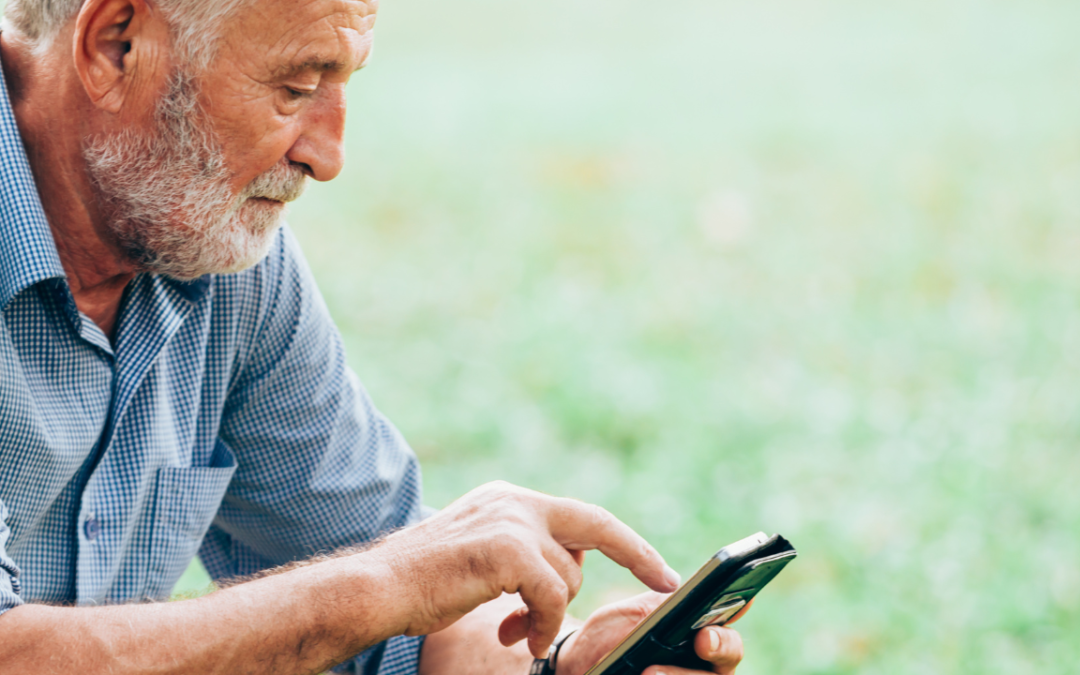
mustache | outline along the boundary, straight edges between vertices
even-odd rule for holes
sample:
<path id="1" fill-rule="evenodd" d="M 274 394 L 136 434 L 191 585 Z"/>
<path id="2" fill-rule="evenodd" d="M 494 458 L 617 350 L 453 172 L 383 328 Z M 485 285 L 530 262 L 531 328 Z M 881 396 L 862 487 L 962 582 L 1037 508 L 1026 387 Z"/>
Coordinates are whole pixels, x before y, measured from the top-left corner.
<path id="1" fill-rule="evenodd" d="M 256 198 L 262 198 L 284 202 L 294 201 L 302 195 L 307 185 L 307 177 L 303 170 L 286 159 L 257 176 L 241 193 L 241 199 Z"/>

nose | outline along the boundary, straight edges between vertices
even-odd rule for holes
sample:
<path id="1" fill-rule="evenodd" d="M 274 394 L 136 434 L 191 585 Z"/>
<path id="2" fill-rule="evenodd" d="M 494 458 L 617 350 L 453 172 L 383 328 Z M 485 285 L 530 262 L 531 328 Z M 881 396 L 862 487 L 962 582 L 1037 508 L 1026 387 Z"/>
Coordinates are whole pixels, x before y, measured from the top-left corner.
<path id="1" fill-rule="evenodd" d="M 344 85 L 333 84 L 322 87 L 316 91 L 313 99 L 300 115 L 301 132 L 287 154 L 289 161 L 304 167 L 307 174 L 319 181 L 330 181 L 339 174 L 344 165 L 344 132 L 346 105 Z"/>

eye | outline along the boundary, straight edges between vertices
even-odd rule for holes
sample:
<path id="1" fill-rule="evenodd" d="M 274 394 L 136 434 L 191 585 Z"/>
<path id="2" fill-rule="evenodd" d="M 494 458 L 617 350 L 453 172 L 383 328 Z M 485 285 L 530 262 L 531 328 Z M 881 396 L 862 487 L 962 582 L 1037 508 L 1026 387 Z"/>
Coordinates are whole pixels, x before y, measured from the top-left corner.
<path id="1" fill-rule="evenodd" d="M 314 90 L 303 90 L 290 87 L 284 87 L 286 96 L 289 100 L 294 101 L 305 98 L 309 98 L 314 94 Z"/>

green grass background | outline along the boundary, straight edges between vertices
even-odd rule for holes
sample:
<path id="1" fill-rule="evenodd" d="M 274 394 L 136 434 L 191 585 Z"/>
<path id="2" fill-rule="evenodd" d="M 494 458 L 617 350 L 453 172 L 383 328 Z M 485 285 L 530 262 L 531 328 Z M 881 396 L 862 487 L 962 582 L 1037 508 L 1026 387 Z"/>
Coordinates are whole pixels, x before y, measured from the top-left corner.
<path id="1" fill-rule="evenodd" d="M 761 529 L 786 534 L 801 554 L 740 624 L 748 654 L 740 674 L 1075 673 L 1080 662 L 1080 52 L 1080 3 L 1048 0 L 713 0 L 625 1 L 387 0 L 380 11 L 376 56 L 351 85 L 347 168 L 335 182 L 312 187 L 290 216 L 349 348 L 350 363 L 423 460 L 427 502 L 437 507 L 494 478 L 601 503 L 646 536 L 686 575 L 721 545 Z M 640 590 L 631 576 L 593 554 L 575 613 Z M 195 592 L 208 581 L 196 564 L 176 590 Z"/>

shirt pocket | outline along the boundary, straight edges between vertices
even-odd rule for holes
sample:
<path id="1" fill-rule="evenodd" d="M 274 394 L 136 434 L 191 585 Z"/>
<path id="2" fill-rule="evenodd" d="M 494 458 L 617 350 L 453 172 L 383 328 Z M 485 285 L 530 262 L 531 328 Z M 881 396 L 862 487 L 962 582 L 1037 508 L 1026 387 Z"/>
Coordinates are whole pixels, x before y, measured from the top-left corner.
<path id="1" fill-rule="evenodd" d="M 157 471 L 147 583 L 143 596 L 149 599 L 165 599 L 195 555 L 222 501 L 237 466 L 234 454 L 220 438 L 216 443 L 209 467 L 162 467 Z"/>

